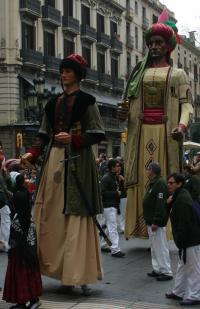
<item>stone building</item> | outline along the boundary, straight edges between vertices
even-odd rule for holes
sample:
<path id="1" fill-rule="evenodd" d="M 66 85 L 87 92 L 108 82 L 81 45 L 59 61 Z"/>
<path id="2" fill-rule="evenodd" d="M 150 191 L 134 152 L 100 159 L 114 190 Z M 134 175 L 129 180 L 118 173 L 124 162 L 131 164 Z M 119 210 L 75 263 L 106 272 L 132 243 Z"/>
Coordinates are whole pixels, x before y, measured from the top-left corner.
<path id="1" fill-rule="evenodd" d="M 61 59 L 73 52 L 81 54 L 88 60 L 88 72 L 87 77 L 81 84 L 82 89 L 95 96 L 104 122 L 107 136 L 106 140 L 93 148 L 97 157 L 99 153 L 104 152 L 109 156 L 124 155 L 124 143 L 121 143 L 121 133 L 126 129 L 116 118 L 116 108 L 121 99 L 126 81 L 133 67 L 144 57 L 146 50 L 144 35 L 146 29 L 158 18 L 164 7 L 158 0 L 28 0 L 1 0 L 0 5 L 0 139 L 3 143 L 7 157 L 17 156 L 28 148 L 34 138 L 38 128 L 44 106 L 50 96 L 62 92 L 60 84 L 58 67 Z M 173 66 L 183 65 L 188 72 L 195 100 L 195 105 L 199 106 L 199 81 L 200 67 L 199 50 L 191 40 L 183 37 L 183 44 L 178 47 L 173 54 Z M 175 14 L 170 11 L 170 17 L 175 21 Z M 196 118 L 200 117 L 198 109 L 196 109 Z"/>

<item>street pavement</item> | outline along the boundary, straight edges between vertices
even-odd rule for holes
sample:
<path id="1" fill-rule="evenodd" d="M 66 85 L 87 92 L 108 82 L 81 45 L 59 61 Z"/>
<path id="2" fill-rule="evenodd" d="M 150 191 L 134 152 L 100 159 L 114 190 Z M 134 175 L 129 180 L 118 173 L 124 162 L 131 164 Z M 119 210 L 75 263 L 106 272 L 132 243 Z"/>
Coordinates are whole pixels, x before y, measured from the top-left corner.
<path id="1" fill-rule="evenodd" d="M 159 282 L 154 279 L 147 276 L 146 274 L 151 271 L 151 263 L 150 252 L 147 250 L 149 246 L 148 240 L 133 239 L 128 241 L 124 240 L 123 235 L 121 237 L 121 249 L 126 252 L 126 257 L 122 258 L 117 258 L 113 257 L 108 253 L 103 253 L 104 279 L 96 284 L 90 286 L 92 290 L 91 296 L 87 297 L 82 295 L 79 287 L 77 287 L 72 295 L 59 295 L 55 292 L 60 287 L 60 282 L 43 276 L 43 282 L 44 292 L 41 298 L 41 309 L 115 309 L 176 309 L 181 307 L 177 301 L 169 300 L 165 298 L 165 293 L 172 288 L 174 280 L 163 282 Z M 3 286 L 4 279 L 7 261 L 7 255 L 4 253 L 0 253 L 0 286 Z M 175 272 L 178 259 L 177 254 L 177 250 L 172 241 L 169 241 L 170 253 L 173 271 Z M 9 308 L 10 304 L 0 301 L 0 309 Z M 0 300 L 2 297 L 2 293 L 0 293 Z"/>

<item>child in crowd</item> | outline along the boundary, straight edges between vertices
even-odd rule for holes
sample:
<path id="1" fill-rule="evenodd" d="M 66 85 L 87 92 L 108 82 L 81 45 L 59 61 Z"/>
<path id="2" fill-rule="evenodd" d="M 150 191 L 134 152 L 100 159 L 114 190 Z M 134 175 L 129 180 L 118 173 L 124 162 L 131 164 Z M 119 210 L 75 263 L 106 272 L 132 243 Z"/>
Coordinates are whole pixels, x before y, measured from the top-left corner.
<path id="1" fill-rule="evenodd" d="M 10 307 L 11 308 L 24 308 L 35 309 L 40 307 L 39 297 L 42 293 L 42 285 L 37 254 L 36 233 L 34 224 L 31 217 L 31 209 L 28 190 L 24 186 L 24 176 L 19 174 L 16 178 L 16 186 L 13 198 L 13 202 L 15 210 L 15 214 L 11 224 L 10 236 L 9 240 L 8 263 L 3 294 L 3 298 L 6 302 L 15 303 L 17 304 Z"/>

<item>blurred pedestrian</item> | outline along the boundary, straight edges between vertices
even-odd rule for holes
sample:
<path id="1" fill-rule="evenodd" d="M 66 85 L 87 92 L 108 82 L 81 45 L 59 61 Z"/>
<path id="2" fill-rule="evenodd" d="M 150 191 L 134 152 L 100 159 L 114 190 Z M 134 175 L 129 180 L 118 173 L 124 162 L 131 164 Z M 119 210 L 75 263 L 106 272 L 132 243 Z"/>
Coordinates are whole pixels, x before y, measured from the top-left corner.
<path id="1" fill-rule="evenodd" d="M 10 303 L 17 303 L 9 308 L 26 308 L 35 309 L 40 307 L 39 297 L 42 293 L 42 285 L 37 254 L 37 246 L 35 225 L 34 224 L 31 217 L 31 209 L 29 199 L 29 194 L 27 190 L 24 186 L 24 176 L 19 174 L 16 178 L 16 187 L 13 199 L 15 210 L 15 214 L 11 224 L 11 228 L 9 242 L 8 261 L 3 296 L 3 300 Z"/>
<path id="2" fill-rule="evenodd" d="M 146 274 L 151 277 L 155 277 L 159 281 L 165 281 L 173 279 L 170 260 L 168 244 L 166 234 L 166 225 L 168 220 L 167 201 L 168 193 L 168 189 L 167 184 L 165 180 L 161 175 L 161 168 L 159 164 L 155 162 L 151 162 L 147 168 L 147 175 L 150 181 L 146 192 L 143 201 L 143 214 L 151 244 L 152 272 Z"/>
<path id="3" fill-rule="evenodd" d="M 119 238 L 117 222 L 118 220 L 117 218 L 120 213 L 120 209 L 119 208 L 121 191 L 119 189 L 119 184 L 117 179 L 117 175 L 120 169 L 120 163 L 114 159 L 110 159 L 108 162 L 108 171 L 101 180 L 101 188 L 104 211 L 105 224 L 106 222 L 108 236 L 112 243 L 111 249 L 107 246 L 104 240 L 102 240 L 101 247 L 103 251 L 111 251 L 111 255 L 114 257 L 118 257 L 120 258 L 125 256 L 125 253 L 121 251 L 119 244 Z"/>
<path id="4" fill-rule="evenodd" d="M 193 201 L 188 191 L 183 187 L 185 180 L 183 175 L 178 173 L 173 173 L 168 178 L 168 185 L 171 196 L 168 202 L 171 209 L 170 216 L 174 241 L 179 250 L 179 259 L 174 286 L 171 292 L 167 293 L 166 297 L 170 299 L 180 300 L 180 304 L 184 306 L 196 305 L 200 304 L 200 224 L 196 213 L 193 208 Z"/>

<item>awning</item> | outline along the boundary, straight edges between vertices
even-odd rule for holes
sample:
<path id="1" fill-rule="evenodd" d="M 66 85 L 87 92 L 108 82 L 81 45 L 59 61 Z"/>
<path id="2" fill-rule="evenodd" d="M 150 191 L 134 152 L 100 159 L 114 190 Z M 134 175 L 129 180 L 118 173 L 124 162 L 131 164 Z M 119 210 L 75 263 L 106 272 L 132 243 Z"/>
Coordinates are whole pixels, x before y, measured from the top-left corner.
<path id="1" fill-rule="evenodd" d="M 98 105 L 103 105 L 108 107 L 117 108 L 118 103 L 121 101 L 120 97 L 110 96 L 112 95 L 106 95 L 98 91 L 93 91 L 93 90 L 82 87 L 81 88 L 82 90 L 94 96 L 96 99 Z"/>
<path id="2" fill-rule="evenodd" d="M 186 149 L 199 149 L 200 151 L 200 143 L 196 143 L 191 141 L 188 141 L 183 143 L 183 147 Z"/>
<path id="3" fill-rule="evenodd" d="M 34 87 L 34 85 L 33 80 L 34 76 L 30 74 L 31 75 L 27 74 L 23 73 L 24 74 L 20 74 L 19 73 L 18 78 L 20 78 L 24 81 L 28 83 L 30 86 Z"/>

